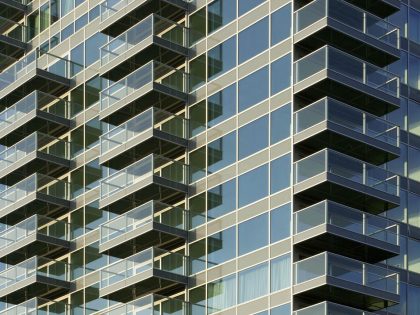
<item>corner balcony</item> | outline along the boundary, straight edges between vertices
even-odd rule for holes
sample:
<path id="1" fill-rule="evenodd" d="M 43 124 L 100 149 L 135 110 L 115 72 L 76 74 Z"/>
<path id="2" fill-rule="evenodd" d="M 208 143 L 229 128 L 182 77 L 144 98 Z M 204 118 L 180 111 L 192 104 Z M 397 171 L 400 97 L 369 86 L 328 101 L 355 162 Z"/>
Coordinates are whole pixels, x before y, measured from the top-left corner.
<path id="1" fill-rule="evenodd" d="M 111 130 L 100 137 L 100 142 L 101 154 L 99 158 L 99 163 L 108 165 L 111 167 L 117 168 L 121 163 L 122 159 L 129 157 L 138 156 L 140 151 L 142 156 L 152 153 L 158 148 L 160 153 L 171 152 L 171 156 L 175 156 L 179 153 L 183 153 L 188 145 L 188 127 L 187 120 L 181 117 L 157 108 L 151 108 L 127 121 L 123 124 Z"/>
<path id="2" fill-rule="evenodd" d="M 154 292 L 158 294 L 165 294 L 165 292 L 174 292 L 174 290 L 185 288 L 188 282 L 187 271 L 187 257 L 179 253 L 171 252 L 152 247 L 127 258 L 111 264 L 100 270 L 100 279 L 99 294 L 101 298 L 106 298 L 121 302 L 127 302 L 137 297 L 149 292 Z"/>
<path id="3" fill-rule="evenodd" d="M 379 315 L 377 314 L 358 309 L 330 302 L 325 301 L 318 304 L 303 308 L 293 312 L 293 315 L 345 315 L 343 314 L 352 315 Z"/>
<path id="4" fill-rule="evenodd" d="M 69 267 L 66 263 L 41 257 L 33 257 L 7 269 L 0 273 L 0 300 L 9 303 L 16 304 L 21 303 L 35 297 L 40 297 L 48 299 L 53 299 L 61 296 L 65 294 L 69 291 L 71 286 L 69 276 L 70 272 Z"/>
<path id="5" fill-rule="evenodd" d="M 399 303 L 400 299 L 399 292 L 399 274 L 379 266 L 363 263 L 359 261 L 335 254 L 325 252 L 294 263 L 294 299 L 298 299 L 309 300 L 313 303 L 315 303 L 327 300 L 332 302 L 341 304 L 370 311 L 379 310 L 395 304 Z"/>
<path id="6" fill-rule="evenodd" d="M 100 193 L 99 204 L 100 208 L 107 207 L 107 210 L 116 213 L 120 213 L 127 209 L 131 209 L 134 201 L 138 205 L 154 199 L 167 198 L 176 198 L 176 196 L 184 196 L 188 189 L 188 167 L 184 163 L 166 158 L 161 156 L 152 154 L 136 162 L 106 178 L 100 182 Z"/>
<path id="7" fill-rule="evenodd" d="M 380 165 L 396 158 L 400 155 L 400 131 L 398 126 L 380 118 L 343 103 L 330 98 L 326 97 L 299 110 L 294 113 L 294 145 L 307 151 L 314 152 L 327 147 L 366 161 L 376 165 Z"/>
<path id="8" fill-rule="evenodd" d="M 326 44 L 331 45 L 348 52 L 373 64 L 383 67 L 399 59 L 400 54 L 399 47 L 399 31 L 398 27 L 343 0 L 315 0 L 295 12 L 294 39 L 296 44 L 307 50 L 311 51 L 317 49 Z"/>
<path id="9" fill-rule="evenodd" d="M 100 112 L 99 116 L 100 120 L 106 120 L 114 125 L 118 125 L 124 121 L 125 117 L 137 114 L 152 106 L 158 107 L 167 110 L 182 108 L 187 100 L 187 74 L 182 71 L 176 69 L 156 61 L 151 61 L 133 72 L 124 78 L 101 91 L 100 96 Z"/>
<path id="10" fill-rule="evenodd" d="M 155 14 L 152 14 L 103 46 L 100 51 L 100 62 L 101 66 L 100 71 L 100 75 L 108 78 L 115 79 L 121 78 L 121 73 L 124 73 L 134 65 L 138 67 L 152 60 L 158 60 L 164 64 L 175 67 L 179 66 L 185 59 L 188 54 L 188 50 L 186 41 L 187 35 L 187 29 L 179 24 Z"/>
<path id="11" fill-rule="evenodd" d="M 70 208 L 70 183 L 40 174 L 36 173 L 8 188 L 0 193 L 0 222 L 5 223 L 9 225 L 13 225 L 23 220 L 32 215 L 36 214 L 45 215 L 53 217 L 62 214 Z"/>
<path id="12" fill-rule="evenodd" d="M 368 214 L 352 208 L 327 200 L 321 202 L 298 211 L 294 213 L 294 245 L 314 254 L 327 251 L 364 261 L 372 263 L 376 263 L 400 254 L 399 237 L 399 225 L 382 217 Z"/>
<path id="13" fill-rule="evenodd" d="M 294 63 L 294 89 L 295 95 L 303 99 L 315 101 L 326 96 L 328 96 L 344 102 L 378 116 L 381 116 L 398 108 L 400 103 L 399 95 L 400 91 L 400 85 L 399 78 L 393 74 L 383 69 L 363 61 L 330 46 L 325 46 L 300 59 Z"/>
<path id="14" fill-rule="evenodd" d="M 71 152 L 70 143 L 38 132 L 35 132 L 12 146 L 0 152 L 0 183 L 6 184 L 10 186 L 22 180 L 36 172 L 55 177 L 59 177 L 69 170 L 70 166 Z"/>
<path id="15" fill-rule="evenodd" d="M 100 4 L 100 31 L 110 36 L 115 37 L 125 31 L 150 14 L 155 13 L 165 18 L 176 20 L 184 17 L 188 8 L 188 0 L 106 0 Z"/>
<path id="16" fill-rule="evenodd" d="M 329 149 L 324 149 L 300 160 L 294 163 L 294 196 L 310 202 L 318 202 L 327 199 L 374 214 L 380 213 L 384 211 L 398 206 L 400 201 L 399 194 L 399 176 L 393 174 L 383 169 Z"/>
<path id="17" fill-rule="evenodd" d="M 0 261 L 10 264 L 16 264 L 21 262 L 28 258 L 36 255 L 49 258 L 56 258 L 70 250 L 70 227 L 68 223 L 64 221 L 55 220 L 41 215 L 35 215 L 10 227 L 0 233 Z"/>
<path id="18" fill-rule="evenodd" d="M 0 112 L 0 143 L 4 145 L 12 144 L 22 139 L 27 135 L 36 131 L 40 131 L 52 136 L 60 136 L 70 129 L 71 125 L 71 119 L 72 110 L 75 110 L 78 105 L 72 102 L 67 101 L 39 91 L 34 91 L 13 105 Z"/>
<path id="19" fill-rule="evenodd" d="M 7 56 L 15 58 L 19 58 L 23 56 L 28 47 L 26 39 L 27 35 L 27 28 L 25 25 L 21 24 L 9 19 L 0 16 L 0 53 Z"/>
<path id="20" fill-rule="evenodd" d="M 0 16 L 6 18 L 16 21 L 18 21 L 22 19 L 27 11 L 27 6 L 28 2 L 25 0 L 0 0 Z"/>
<path id="21" fill-rule="evenodd" d="M 151 201 L 128 212 L 108 221 L 100 226 L 99 252 L 105 252 L 109 255 L 117 257 L 123 258 L 126 253 L 131 251 L 134 247 L 139 251 L 151 246 L 157 246 L 161 247 L 167 244 L 171 244 L 186 240 L 188 236 L 187 219 L 187 211 L 181 208 L 168 205 L 158 201 Z"/>
<path id="22" fill-rule="evenodd" d="M 41 54 L 40 50 L 37 49 L 24 57 L 0 74 L 0 94 L 1 104 L 7 107 L 15 103 L 35 90 L 56 96 L 60 96 L 64 92 L 70 89 L 70 78 L 72 77 L 74 68 L 79 66 L 65 59 L 46 53 Z"/>

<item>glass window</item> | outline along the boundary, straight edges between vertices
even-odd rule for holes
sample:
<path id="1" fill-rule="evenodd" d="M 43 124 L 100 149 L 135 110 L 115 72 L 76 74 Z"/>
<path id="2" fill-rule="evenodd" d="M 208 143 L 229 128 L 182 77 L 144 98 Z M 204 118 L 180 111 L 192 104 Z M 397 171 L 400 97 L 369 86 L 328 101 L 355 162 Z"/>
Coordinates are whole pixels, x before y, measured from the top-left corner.
<path id="1" fill-rule="evenodd" d="M 272 161 L 271 162 L 270 178 L 271 180 L 271 188 L 270 190 L 272 194 L 279 191 L 289 187 L 291 183 L 291 154 L 287 154 L 283 156 Z"/>
<path id="2" fill-rule="evenodd" d="M 86 13 L 75 21 L 75 32 L 76 32 L 88 24 L 88 14 Z M 100 47 L 99 45 L 98 49 L 98 51 Z"/>
<path id="3" fill-rule="evenodd" d="M 72 0 L 61 0 L 60 5 L 61 3 L 61 15 L 62 17 L 68 13 L 72 10 L 73 10 L 74 6 L 74 1 Z"/>
<path id="4" fill-rule="evenodd" d="M 413 55 L 409 55 L 409 82 L 408 82 L 410 86 L 416 89 L 420 89 L 420 59 L 416 57 Z"/>
<path id="5" fill-rule="evenodd" d="M 41 6 L 40 11 L 40 32 L 41 32 L 50 26 L 50 7 L 48 1 L 47 3 Z"/>
<path id="6" fill-rule="evenodd" d="M 265 50 L 269 48 L 269 42 L 268 17 L 265 18 L 250 26 L 244 30 L 239 33 L 238 41 L 239 53 L 239 65 Z M 247 2 L 252 2 L 248 0 L 244 0 Z"/>
<path id="7" fill-rule="evenodd" d="M 217 0 L 208 5 L 208 32 L 209 34 L 221 27 L 227 24 L 235 19 L 236 15 L 236 2 L 231 0 Z"/>
<path id="8" fill-rule="evenodd" d="M 89 13 L 89 22 L 90 22 L 97 18 L 98 16 L 99 18 L 100 12 L 100 5 L 96 5 L 95 7 L 90 10 L 89 9 L 88 15 Z"/>
<path id="9" fill-rule="evenodd" d="M 189 74 L 190 82 L 190 86 L 191 90 L 194 90 L 201 86 L 206 80 L 206 59 L 205 54 L 203 54 L 190 62 L 190 76 Z"/>
<path id="10" fill-rule="evenodd" d="M 252 9 L 266 1 L 267 0 L 238 0 L 239 12 L 239 16 L 243 15 L 244 14 Z M 235 1 L 230 0 L 233 2 Z"/>
<path id="11" fill-rule="evenodd" d="M 236 208 L 236 183 L 235 179 L 234 179 L 214 187 L 208 190 L 207 195 L 207 213 L 209 220 L 214 219 L 232 211 Z"/>
<path id="12" fill-rule="evenodd" d="M 207 154 L 208 158 L 208 172 L 213 173 L 219 170 L 236 161 L 236 134 L 237 133 L 233 132 L 209 143 L 208 146 L 208 150 Z"/>
<path id="13" fill-rule="evenodd" d="M 51 24 L 52 24 L 58 20 L 60 16 L 59 15 L 59 0 L 50 0 L 51 18 Z"/>
<path id="14" fill-rule="evenodd" d="M 271 94 L 273 95 L 291 86 L 291 54 L 282 57 L 278 59 L 271 64 Z"/>
<path id="15" fill-rule="evenodd" d="M 268 294 L 268 264 L 266 262 L 253 267 L 239 272 L 238 275 L 238 302 L 241 303 L 263 296 Z"/>
<path id="16" fill-rule="evenodd" d="M 211 313 L 217 312 L 230 307 L 236 304 L 236 275 L 232 275 L 207 284 L 207 302 L 208 312 Z"/>
<path id="17" fill-rule="evenodd" d="M 244 78 L 239 81 L 239 100 L 239 110 L 240 112 L 264 100 L 269 96 L 268 72 L 268 68 L 267 66 L 258 70 Z"/>
<path id="18" fill-rule="evenodd" d="M 271 292 L 282 290 L 291 286 L 291 254 L 287 254 L 271 260 Z"/>
<path id="19" fill-rule="evenodd" d="M 240 176 L 238 180 L 239 190 L 239 207 L 242 207 L 248 204 L 258 200 L 268 195 L 268 169 L 267 164 L 259 167 Z"/>
<path id="20" fill-rule="evenodd" d="M 291 15 L 292 17 L 291 8 L 291 4 L 287 4 L 273 13 L 272 12 L 271 19 L 271 44 L 274 45 L 282 41 L 291 36 L 292 27 L 291 24 Z"/>
<path id="21" fill-rule="evenodd" d="M 197 42 L 205 36 L 206 32 L 206 9 L 205 7 L 190 15 L 189 22 L 190 31 L 189 33 L 190 45 L 192 45 Z"/>
<path id="22" fill-rule="evenodd" d="M 292 113 L 291 104 L 287 104 L 279 108 L 272 112 L 270 117 L 272 122 L 270 123 L 271 129 L 271 144 L 276 143 L 290 137 L 291 133 L 292 124 L 291 123 L 291 117 Z"/>
<path id="23" fill-rule="evenodd" d="M 233 116 L 236 112 L 236 84 L 233 84 L 212 95 L 208 99 L 208 126 L 211 127 Z"/>
<path id="24" fill-rule="evenodd" d="M 63 41 L 72 35 L 74 31 L 74 25 L 72 22 L 71 24 L 64 28 L 61 32 L 61 41 Z"/>
<path id="25" fill-rule="evenodd" d="M 288 303 L 274 308 L 270 310 L 270 315 L 288 315 L 292 314 L 291 308 L 291 304 Z"/>
<path id="26" fill-rule="evenodd" d="M 407 162 L 408 168 L 408 177 L 417 181 L 420 181 L 420 160 L 419 158 L 420 154 L 420 150 L 417 149 L 409 146 L 408 149 L 408 164 Z"/>
<path id="27" fill-rule="evenodd" d="M 414 9 L 410 8 L 409 11 L 409 39 L 415 42 L 420 43 L 420 12 Z"/>
<path id="28" fill-rule="evenodd" d="M 208 237 L 207 251 L 208 253 L 208 267 L 215 266 L 236 257 L 236 235 L 235 226 L 214 234 Z"/>
<path id="29" fill-rule="evenodd" d="M 190 197 L 189 204 L 189 213 L 190 225 L 191 229 L 193 229 L 197 227 L 206 222 L 206 218 L 205 214 L 206 208 L 206 193 L 204 192 L 202 193 L 191 198 Z"/>
<path id="30" fill-rule="evenodd" d="M 409 132 L 414 134 L 420 136 L 420 104 L 417 103 L 413 101 L 409 101 L 408 104 L 408 116 L 407 114 L 408 120 L 408 124 Z"/>
<path id="31" fill-rule="evenodd" d="M 202 147 L 190 153 L 189 158 L 190 156 L 190 179 L 191 183 L 192 183 L 202 178 L 206 175 L 205 171 L 206 163 L 206 151 L 205 147 Z"/>
<path id="32" fill-rule="evenodd" d="M 75 75 L 80 72 L 83 68 L 84 62 L 84 43 L 82 43 L 78 45 L 78 46 L 71 50 L 71 59 L 72 63 L 70 64 L 71 66 L 71 76 Z"/>
<path id="33" fill-rule="evenodd" d="M 190 244 L 189 247 L 190 266 L 191 274 L 194 274 L 199 272 L 205 269 L 205 239 L 203 239 L 196 242 Z"/>
<path id="34" fill-rule="evenodd" d="M 268 245 L 268 214 L 266 213 L 241 223 L 238 226 L 238 255 L 243 255 L 250 252 L 266 246 Z"/>
<path id="35" fill-rule="evenodd" d="M 239 160 L 244 158 L 267 147 L 268 145 L 268 114 L 240 128 L 238 132 L 238 136 L 239 142 L 238 146 L 239 154 Z"/>
<path id="36" fill-rule="evenodd" d="M 206 130 L 206 101 L 202 101 L 190 107 L 190 125 L 189 123 L 191 137 L 195 136 L 202 132 Z"/>
<path id="37" fill-rule="evenodd" d="M 408 262 L 408 270 L 413 272 L 420 273 L 420 242 L 416 240 L 409 238 L 408 239 L 408 248 L 407 252 Z"/>
<path id="38" fill-rule="evenodd" d="M 270 242 L 273 243 L 291 236 L 291 204 L 290 204 L 283 205 L 275 209 L 270 212 Z"/>
<path id="39" fill-rule="evenodd" d="M 236 63 L 236 36 L 234 36 L 229 39 L 225 41 L 217 46 L 208 51 L 208 78 L 209 80 L 217 76 L 222 74 L 235 67 Z"/>

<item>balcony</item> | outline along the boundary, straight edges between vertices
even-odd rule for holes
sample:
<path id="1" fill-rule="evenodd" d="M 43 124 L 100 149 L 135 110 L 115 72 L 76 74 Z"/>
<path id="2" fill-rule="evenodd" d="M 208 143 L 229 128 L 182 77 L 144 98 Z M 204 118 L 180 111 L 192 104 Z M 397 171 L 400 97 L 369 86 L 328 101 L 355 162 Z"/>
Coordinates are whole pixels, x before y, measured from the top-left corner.
<path id="1" fill-rule="evenodd" d="M 35 297 L 19 304 L 10 306 L 6 310 L 0 311 L 0 315 L 59 315 L 68 315 L 83 314 L 85 310 L 91 314 L 97 310 L 90 309 L 83 306 L 78 306 L 66 304 L 66 300 L 60 302 Z"/>
<path id="2" fill-rule="evenodd" d="M 348 52 L 373 64 L 383 67 L 399 59 L 400 54 L 399 49 L 399 29 L 390 23 L 353 5 L 343 0 L 314 0 L 294 13 L 295 21 L 294 32 L 295 43 L 306 50 L 312 51 L 326 44 L 331 45 Z"/>
<path id="3" fill-rule="evenodd" d="M 1 54 L 0 52 L 0 72 L 4 71 L 4 70 L 17 61 L 16 59 L 7 55 Z"/>
<path id="4" fill-rule="evenodd" d="M 106 120 L 115 125 L 119 125 L 129 115 L 137 114 L 152 106 L 158 107 L 172 112 L 171 108 L 177 110 L 183 107 L 187 99 L 187 75 L 183 72 L 163 64 L 156 61 L 151 61 L 133 72 L 124 78 L 101 91 L 100 96 L 100 120 Z"/>
<path id="5" fill-rule="evenodd" d="M 184 152 L 188 144 L 188 127 L 187 120 L 181 117 L 157 108 L 150 108 L 101 136 L 100 140 L 101 152 L 99 159 L 100 164 L 106 164 L 116 168 L 122 164 L 122 159 L 132 158 L 133 156 L 146 155 L 154 152 L 158 149 L 162 155 L 168 154 L 174 157 Z"/>
<path id="6" fill-rule="evenodd" d="M 327 147 L 366 161 L 376 165 L 380 165 L 385 163 L 398 157 L 400 153 L 399 140 L 399 126 L 393 124 L 376 116 L 370 114 L 359 110 L 351 106 L 327 97 L 305 107 L 294 113 L 294 143 L 297 147 L 310 152 L 314 152 Z"/>
<path id="7" fill-rule="evenodd" d="M 188 192 L 188 167 L 184 163 L 166 158 L 161 156 L 152 154 L 136 162 L 104 179 L 100 183 L 100 195 L 99 204 L 100 208 L 107 207 L 107 210 L 116 213 L 120 213 L 125 210 L 132 209 L 134 203 L 139 205 L 151 200 L 164 198 L 168 199 L 183 196 Z"/>
<path id="8" fill-rule="evenodd" d="M 0 16 L 0 53 L 7 56 L 14 58 L 19 58 L 23 56 L 28 47 L 26 38 L 27 36 L 27 27 L 24 25 Z M 0 3 L 1 6 L 1 0 Z"/>
<path id="9" fill-rule="evenodd" d="M 70 164 L 71 143 L 37 132 L 35 132 L 12 146 L 0 152 L 0 182 L 11 186 L 36 172 L 55 177 L 59 177 L 69 170 Z"/>
<path id="10" fill-rule="evenodd" d="M 0 113 L 0 144 L 7 145 L 13 144 L 22 139 L 32 132 L 39 131 L 52 136 L 60 136 L 70 129 L 71 125 L 71 114 L 81 106 L 39 91 L 35 91 Z"/>
<path id="11" fill-rule="evenodd" d="M 313 303 L 315 303 L 327 300 L 332 302 L 366 310 L 371 311 L 379 310 L 398 303 L 400 299 L 399 292 L 399 274 L 379 266 L 363 263 L 359 261 L 334 254 L 325 252 L 294 263 L 294 299 L 310 300 Z"/>
<path id="12" fill-rule="evenodd" d="M 35 215 L 10 227 L 0 233 L 0 261 L 10 264 L 16 264 L 21 262 L 28 258 L 36 255 L 49 258 L 56 258 L 70 250 L 70 228 L 68 222 L 56 220 L 40 215 Z"/>
<path id="13" fill-rule="evenodd" d="M 363 310 L 357 309 L 342 305 L 325 301 L 299 310 L 294 312 L 293 311 L 293 315 L 341 315 L 345 314 L 350 315 L 378 315 L 378 314 L 367 312 Z"/>
<path id="14" fill-rule="evenodd" d="M 312 203 L 321 201 L 327 199 L 374 214 L 380 213 L 386 210 L 398 206 L 400 201 L 399 194 L 399 177 L 383 169 L 329 149 L 324 149 L 294 163 L 294 196 Z"/>
<path id="15" fill-rule="evenodd" d="M 69 276 L 70 272 L 69 267 L 66 263 L 41 257 L 33 257 L 7 269 L 0 273 L 0 300 L 15 304 L 21 303 L 35 297 L 39 297 L 47 299 L 53 299 L 62 296 L 70 290 Z"/>
<path id="16" fill-rule="evenodd" d="M 112 256 L 123 258 L 135 248 L 139 251 L 151 246 L 157 246 L 161 247 L 175 243 L 184 242 L 188 235 L 187 221 L 187 211 L 184 209 L 165 204 L 158 201 L 150 201 L 101 225 L 100 229 L 99 252 L 105 252 Z"/>
<path id="17" fill-rule="evenodd" d="M 399 78 L 393 74 L 383 69 L 363 61 L 330 46 L 325 46 L 300 59 L 294 63 L 294 67 L 295 83 L 294 87 L 295 95 L 304 100 L 315 101 L 326 96 L 334 98 L 373 114 L 379 116 L 383 115 L 398 108 L 400 103 L 399 95 L 400 85 Z"/>
<path id="18" fill-rule="evenodd" d="M 397 0 L 381 0 L 377 1 L 373 0 L 369 1 L 361 0 L 350 0 L 349 2 L 357 6 L 378 16 L 382 18 L 385 18 L 399 11 L 400 9 L 400 5 L 401 1 Z"/>
<path id="19" fill-rule="evenodd" d="M 100 270 L 100 285 L 99 294 L 101 298 L 106 298 L 121 302 L 127 302 L 137 297 L 149 292 L 154 292 L 160 294 L 171 291 L 172 292 L 178 288 L 184 288 L 187 283 L 188 278 L 186 269 L 187 265 L 187 258 L 182 254 L 168 251 L 153 247 L 107 266 Z"/>
<path id="20" fill-rule="evenodd" d="M 139 67 L 152 60 L 158 60 L 164 64 L 176 67 L 180 65 L 188 54 L 186 39 L 187 39 L 187 29 L 179 24 L 161 17 L 155 14 L 152 14 L 103 46 L 100 51 L 101 56 L 100 59 L 101 64 L 100 75 L 116 80 L 120 79 L 122 73 L 126 73 L 134 66 Z"/>
<path id="21" fill-rule="evenodd" d="M 113 37 L 119 35 L 149 15 L 155 13 L 165 18 L 169 18 L 175 20 L 185 17 L 185 14 L 188 8 L 188 0 L 110 0 L 106 0 L 100 4 L 100 31 Z"/>
<path id="22" fill-rule="evenodd" d="M 6 18 L 16 21 L 17 21 L 21 20 L 24 16 L 26 11 L 27 11 L 27 1 L 25 0 L 0 0 L 0 16 Z"/>
<path id="23" fill-rule="evenodd" d="M 324 251 L 328 251 L 356 259 L 372 263 L 376 263 L 400 254 L 399 237 L 399 225 L 382 217 L 368 214 L 352 208 L 347 207 L 337 203 L 326 200 L 298 211 L 294 213 L 294 245 L 312 254 L 316 254 Z"/>
<path id="24" fill-rule="evenodd" d="M 70 79 L 74 74 L 75 69 L 80 66 L 73 63 L 68 60 L 46 53 L 42 53 L 38 49 L 25 56 L 13 65 L 0 74 L 0 94 L 1 104 L 7 107 L 15 103 L 35 90 L 56 96 L 60 96 L 62 93 L 70 88 Z"/>
<path id="25" fill-rule="evenodd" d="M 70 208 L 70 183 L 40 174 L 36 173 L 8 188 L 0 193 L 0 209 L 3 209 L 0 213 L 0 221 L 9 225 L 14 225 L 19 222 L 34 214 L 45 215 L 51 217 L 58 216 Z"/>

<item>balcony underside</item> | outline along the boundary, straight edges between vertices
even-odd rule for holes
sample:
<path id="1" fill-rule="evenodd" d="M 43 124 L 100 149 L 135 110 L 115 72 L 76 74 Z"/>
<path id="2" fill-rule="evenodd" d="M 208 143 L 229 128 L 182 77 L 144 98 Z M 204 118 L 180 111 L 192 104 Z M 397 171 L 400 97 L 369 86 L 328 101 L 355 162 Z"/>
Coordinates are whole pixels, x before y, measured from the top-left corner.
<path id="1" fill-rule="evenodd" d="M 328 224 L 324 224 L 300 233 L 294 236 L 294 247 L 301 249 L 306 253 L 313 255 L 326 251 L 363 261 L 370 263 L 376 263 L 395 256 L 400 253 L 400 247 L 380 240 L 335 226 Z"/>
<path id="2" fill-rule="evenodd" d="M 149 177 L 144 179 L 107 197 L 99 200 L 99 208 L 118 214 L 121 214 L 138 206 L 152 200 L 159 200 L 168 204 L 173 204 L 174 199 L 177 201 L 184 197 L 188 190 L 188 186 L 184 184 L 179 183 L 157 176 L 150 175 Z"/>
<path id="3" fill-rule="evenodd" d="M 380 140 L 342 126 L 336 123 L 328 121 L 324 121 L 299 133 L 294 136 L 294 146 L 301 149 L 306 152 L 313 153 L 325 148 L 329 148 L 368 162 L 372 164 L 379 165 L 383 164 L 396 158 L 400 155 L 400 148 Z"/>
<path id="4" fill-rule="evenodd" d="M 377 116 L 382 116 L 390 112 L 399 108 L 400 104 L 400 99 L 396 96 L 391 95 L 378 89 L 367 85 L 331 70 L 323 70 L 299 82 L 294 85 L 295 95 L 308 102 L 308 104 L 327 96 L 331 97 Z"/>
<path id="5" fill-rule="evenodd" d="M 1 72 L 10 66 L 17 61 L 17 59 L 4 54 L 0 53 L 0 72 Z"/>
<path id="6" fill-rule="evenodd" d="M 10 37 L 0 34 L 0 53 L 7 56 L 17 59 L 18 59 L 23 56 L 28 47 L 29 46 L 25 43 Z"/>
<path id="7" fill-rule="evenodd" d="M 294 298 L 298 304 L 301 303 L 315 304 L 326 300 L 336 303 L 352 307 L 369 311 L 375 311 L 397 304 L 400 300 L 399 295 L 368 287 L 348 281 L 327 276 L 323 276 L 294 286 Z"/>
<path id="8" fill-rule="evenodd" d="M 23 4 L 13 0 L 0 0 L 0 16 L 6 18 L 10 20 L 18 21 L 23 18 L 25 13 L 27 10 L 27 6 Z"/>
<path id="9" fill-rule="evenodd" d="M 188 277 L 157 269 L 152 269 L 133 276 L 124 280 L 110 285 L 99 290 L 99 294 L 101 298 L 105 298 L 116 301 L 125 303 L 145 294 L 152 293 L 156 293 L 160 295 L 164 295 L 168 292 L 172 292 L 184 289 L 188 281 Z"/>
<path id="10" fill-rule="evenodd" d="M 181 92 L 165 86 L 159 83 L 149 83 L 128 96 L 118 101 L 107 108 L 100 111 L 99 119 L 110 123 L 116 126 L 127 120 L 127 117 L 133 117 L 149 108 L 154 107 L 175 113 L 184 107 L 188 97 L 186 93 Z"/>
<path id="11" fill-rule="evenodd" d="M 188 232 L 184 230 L 172 227 L 156 222 L 150 222 L 146 224 L 138 227 L 133 230 L 116 237 L 111 240 L 99 245 L 99 252 L 119 258 L 125 258 L 133 254 L 133 249 L 137 252 L 139 252 L 150 247 L 157 246 L 164 249 L 178 243 L 184 243 L 188 236 Z"/>
<path id="12" fill-rule="evenodd" d="M 151 36 L 149 37 L 104 65 L 100 69 L 100 76 L 109 78 L 114 81 L 117 81 L 152 60 L 158 61 L 166 65 L 176 68 L 186 61 L 185 59 L 188 54 L 188 49 L 157 36 Z"/>
<path id="13" fill-rule="evenodd" d="M 395 13 L 400 10 L 400 1 L 398 0 L 346 0 L 349 2 L 353 4 L 382 18 L 388 17 L 389 16 Z"/>
<path id="14" fill-rule="evenodd" d="M 43 234 L 39 233 L 34 233 L 4 248 L 0 252 L 0 260 L 1 262 L 14 265 L 34 256 L 40 256 L 53 259 L 57 258 L 70 251 L 70 242 Z"/>
<path id="15" fill-rule="evenodd" d="M 326 17 L 316 22 L 295 34 L 294 37 L 295 43 L 307 51 L 314 51 L 327 44 L 337 48 L 378 66 L 383 67 L 393 62 L 397 61 L 400 57 L 400 52 L 398 48 L 384 42 L 337 21 L 331 18 Z"/>
<path id="16" fill-rule="evenodd" d="M 318 202 L 326 199 L 374 214 L 378 214 L 398 206 L 400 202 L 400 198 L 396 196 L 379 190 L 366 185 L 357 183 L 353 181 L 337 175 L 329 173 L 322 173 L 309 179 L 294 185 L 294 196 L 311 202 Z"/>
<path id="17" fill-rule="evenodd" d="M 130 3 L 110 16 L 110 17 L 102 21 L 100 25 L 100 31 L 105 34 L 115 37 L 121 34 L 149 15 L 155 13 L 162 17 L 176 21 L 181 18 L 185 17 L 185 13 L 188 8 L 187 2 L 183 0 L 137 0 Z"/>

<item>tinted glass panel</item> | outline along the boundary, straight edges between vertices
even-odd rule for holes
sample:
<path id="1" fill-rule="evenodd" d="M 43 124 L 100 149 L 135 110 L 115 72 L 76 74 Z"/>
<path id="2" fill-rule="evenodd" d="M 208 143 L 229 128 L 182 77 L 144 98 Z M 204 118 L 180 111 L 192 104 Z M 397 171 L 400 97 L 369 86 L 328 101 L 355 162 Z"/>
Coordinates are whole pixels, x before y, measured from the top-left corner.
<path id="1" fill-rule="evenodd" d="M 271 162 L 271 193 L 274 193 L 289 187 L 290 186 L 291 168 L 291 155 L 287 154 Z"/>
<path id="2" fill-rule="evenodd" d="M 268 146 L 268 116 L 264 116 L 244 126 L 239 129 L 239 159 L 242 159 Z"/>
<path id="3" fill-rule="evenodd" d="M 232 116 L 236 113 L 236 85 L 234 84 L 214 94 L 208 98 L 208 126 L 211 127 L 228 118 Z"/>
<path id="4" fill-rule="evenodd" d="M 238 0 L 239 12 L 239 16 L 249 11 L 255 7 L 266 1 L 267 0 Z M 229 0 L 233 2 L 235 1 L 231 0 Z"/>
<path id="5" fill-rule="evenodd" d="M 240 223 L 238 227 L 238 247 L 239 245 L 238 254 L 242 255 L 268 245 L 268 214 L 267 213 L 251 219 L 247 221 Z"/>
<path id="6" fill-rule="evenodd" d="M 236 238 L 235 227 L 233 227 L 214 234 L 208 237 L 208 267 L 214 266 L 224 262 L 233 258 L 236 256 Z"/>
<path id="7" fill-rule="evenodd" d="M 239 111 L 242 111 L 262 101 L 267 98 L 269 94 L 268 86 L 268 67 L 264 67 L 257 71 L 244 78 L 239 81 Z"/>
<path id="8" fill-rule="evenodd" d="M 275 209 L 270 212 L 270 239 L 271 243 L 287 238 L 291 235 L 291 204 L 287 204 Z"/>
<path id="9" fill-rule="evenodd" d="M 268 22 L 268 18 L 266 17 L 244 30 L 239 33 L 239 64 L 253 57 L 263 51 L 269 48 L 269 37 Z M 248 2 L 252 1 L 246 0 Z"/>
<path id="10" fill-rule="evenodd" d="M 208 5 L 208 32 L 210 33 L 214 31 L 222 26 L 227 24 L 231 21 L 236 17 L 236 5 L 235 1 L 229 0 L 217 0 Z"/>
<path id="11" fill-rule="evenodd" d="M 236 35 L 217 46 L 211 49 L 208 53 L 208 79 L 211 79 L 235 67 L 236 63 Z"/>
<path id="12" fill-rule="evenodd" d="M 289 54 L 279 59 L 278 59 L 271 64 L 271 95 L 275 94 L 291 86 L 291 55 Z"/>
<path id="13" fill-rule="evenodd" d="M 208 172 L 211 173 L 215 172 L 226 166 L 235 162 L 236 158 L 236 134 L 237 133 L 233 132 L 220 138 L 208 144 Z"/>
<path id="14" fill-rule="evenodd" d="M 239 207 L 244 206 L 268 195 L 268 169 L 267 165 L 263 165 L 249 172 L 239 176 Z"/>
<path id="15" fill-rule="evenodd" d="M 271 115 L 271 144 L 275 143 L 290 137 L 291 133 L 291 105 L 287 104 L 272 112 Z"/>
<path id="16" fill-rule="evenodd" d="M 273 45 L 278 43 L 282 41 L 291 36 L 291 29 L 292 31 L 291 22 L 291 4 L 289 4 L 284 6 L 276 11 L 271 15 L 271 44 Z"/>
<path id="17" fill-rule="evenodd" d="M 208 196 L 207 205 L 208 212 L 207 213 L 209 220 L 213 219 L 230 212 L 236 208 L 236 180 L 231 180 L 227 182 L 212 188 L 208 190 L 207 195 Z"/>

